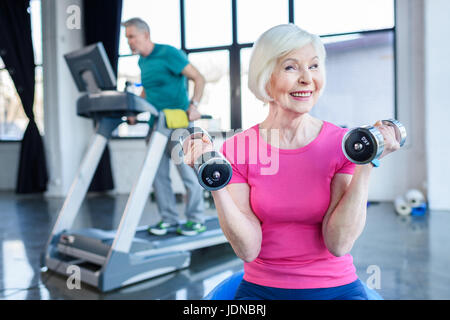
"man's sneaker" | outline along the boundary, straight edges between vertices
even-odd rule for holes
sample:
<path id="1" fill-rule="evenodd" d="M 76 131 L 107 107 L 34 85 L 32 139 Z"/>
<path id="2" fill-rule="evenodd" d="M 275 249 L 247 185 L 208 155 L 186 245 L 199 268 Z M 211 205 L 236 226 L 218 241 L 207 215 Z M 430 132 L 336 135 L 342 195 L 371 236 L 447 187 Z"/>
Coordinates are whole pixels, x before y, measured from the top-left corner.
<path id="1" fill-rule="evenodd" d="M 207 227 L 203 224 L 190 221 L 188 221 L 184 224 L 180 225 L 177 229 L 177 233 L 187 236 L 194 236 L 205 231 Z"/>
<path id="2" fill-rule="evenodd" d="M 156 235 L 166 235 L 168 231 L 174 230 L 176 226 L 162 221 L 157 224 L 148 228 L 148 232 L 151 234 Z"/>

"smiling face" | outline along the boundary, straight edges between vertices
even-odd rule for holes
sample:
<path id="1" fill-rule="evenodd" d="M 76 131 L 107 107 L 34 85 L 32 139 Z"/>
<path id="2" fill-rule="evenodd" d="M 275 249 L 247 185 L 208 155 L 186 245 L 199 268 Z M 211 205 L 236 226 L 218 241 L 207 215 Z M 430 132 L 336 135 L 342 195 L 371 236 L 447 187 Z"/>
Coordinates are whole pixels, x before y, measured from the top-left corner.
<path id="1" fill-rule="evenodd" d="M 278 59 L 270 80 L 267 91 L 273 100 L 271 103 L 275 103 L 284 109 L 299 113 L 306 113 L 310 111 L 317 101 L 319 97 L 324 84 L 325 79 L 320 60 L 312 44 L 308 44 L 301 48 L 292 51 L 286 55 Z"/>

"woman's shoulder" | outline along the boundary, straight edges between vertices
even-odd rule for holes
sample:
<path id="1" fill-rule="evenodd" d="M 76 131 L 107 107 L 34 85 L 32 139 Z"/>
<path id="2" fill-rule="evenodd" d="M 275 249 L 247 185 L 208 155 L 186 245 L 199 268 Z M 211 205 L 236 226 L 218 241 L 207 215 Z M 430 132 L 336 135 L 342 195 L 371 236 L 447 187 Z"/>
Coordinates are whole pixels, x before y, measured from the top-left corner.
<path id="1" fill-rule="evenodd" d="M 329 129 L 337 131 L 347 130 L 346 126 L 345 125 L 341 125 L 331 122 L 323 120 L 322 120 L 325 126 L 326 124 L 329 128 Z"/>
<path id="2" fill-rule="evenodd" d="M 240 149 L 240 150 L 248 148 L 252 144 L 247 142 L 258 142 L 259 127 L 259 123 L 255 125 L 250 127 L 246 129 L 233 130 L 226 133 L 223 144 L 221 149 Z"/>
<path id="3" fill-rule="evenodd" d="M 225 142 L 230 141 L 237 140 L 246 137 L 252 137 L 256 138 L 259 133 L 259 124 L 257 124 L 245 129 L 240 129 L 231 131 L 227 133 L 227 137 L 225 138 Z"/>
<path id="4" fill-rule="evenodd" d="M 345 133 L 349 130 L 346 126 L 337 124 L 323 120 L 323 124 L 325 129 L 326 127 L 326 132 L 330 135 L 345 135 Z"/>

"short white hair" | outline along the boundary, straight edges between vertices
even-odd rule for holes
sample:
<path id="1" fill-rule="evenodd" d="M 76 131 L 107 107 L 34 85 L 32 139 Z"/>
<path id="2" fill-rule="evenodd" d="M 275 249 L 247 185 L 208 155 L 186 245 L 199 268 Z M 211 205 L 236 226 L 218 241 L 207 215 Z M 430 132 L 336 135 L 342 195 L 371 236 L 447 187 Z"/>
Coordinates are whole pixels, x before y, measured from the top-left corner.
<path id="1" fill-rule="evenodd" d="M 284 24 L 273 27 L 263 33 L 254 44 L 250 60 L 248 78 L 248 86 L 251 92 L 260 100 L 266 102 L 274 100 L 268 94 L 266 88 L 267 84 L 270 80 L 278 59 L 284 56 L 292 51 L 303 47 L 311 43 L 314 47 L 321 64 L 321 69 L 325 79 L 325 65 L 326 53 L 325 48 L 319 36 L 310 33 L 291 23 L 292 24 Z"/>

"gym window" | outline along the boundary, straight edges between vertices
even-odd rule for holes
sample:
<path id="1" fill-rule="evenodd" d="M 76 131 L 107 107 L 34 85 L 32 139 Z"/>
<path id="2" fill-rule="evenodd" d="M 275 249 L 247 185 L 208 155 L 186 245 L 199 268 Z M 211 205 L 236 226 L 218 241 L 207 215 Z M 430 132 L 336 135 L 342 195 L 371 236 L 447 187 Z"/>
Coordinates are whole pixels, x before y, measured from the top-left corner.
<path id="1" fill-rule="evenodd" d="M 0 141 L 21 141 L 25 130 L 28 124 L 28 119 L 25 115 L 21 101 L 18 95 L 14 84 L 0 56 Z M 42 51 L 41 14 L 41 0 L 30 0 L 29 12 L 31 17 L 32 37 L 35 60 L 35 85 L 34 110 L 35 120 L 42 136 L 44 132 L 43 88 Z"/>
<path id="2" fill-rule="evenodd" d="M 327 48 L 327 84 L 324 93 L 312 111 L 313 115 L 343 126 L 352 126 L 370 123 L 372 119 L 396 117 L 395 95 L 395 0 L 315 0 L 259 0 L 257 11 L 254 0 L 168 0 L 163 2 L 155 1 L 123 0 L 122 21 L 135 16 L 140 17 L 150 25 L 152 41 L 172 45 L 186 52 L 192 64 L 200 70 L 207 80 L 203 97 L 199 108 L 202 113 L 212 115 L 213 119 L 201 124 L 205 129 L 214 130 L 245 129 L 263 120 L 267 114 L 269 108 L 254 97 L 247 87 L 248 65 L 252 46 L 257 37 L 271 26 L 283 23 L 294 23 L 309 31 L 320 35 Z M 119 90 L 123 90 L 125 81 L 140 83 L 140 75 L 136 56 L 131 55 L 122 29 L 118 76 Z M 146 126 L 128 126 L 124 123 L 115 134 L 120 137 L 145 136 Z M 191 97 L 193 87 L 191 82 L 189 88 Z M 149 118 L 143 114 L 141 120 Z"/>

